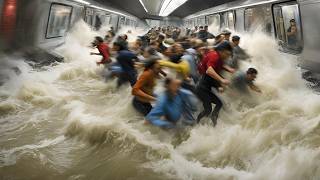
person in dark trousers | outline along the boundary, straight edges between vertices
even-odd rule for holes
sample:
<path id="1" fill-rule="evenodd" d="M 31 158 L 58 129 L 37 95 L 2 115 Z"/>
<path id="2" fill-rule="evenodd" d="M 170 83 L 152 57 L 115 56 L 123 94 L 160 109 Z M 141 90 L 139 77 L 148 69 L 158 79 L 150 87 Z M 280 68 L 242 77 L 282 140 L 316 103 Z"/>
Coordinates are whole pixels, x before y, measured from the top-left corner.
<path id="1" fill-rule="evenodd" d="M 214 88 L 221 92 L 223 89 L 222 85 L 227 85 L 230 83 L 229 80 L 223 78 L 220 74 L 223 69 L 234 74 L 235 70 L 228 66 L 224 62 L 232 55 L 232 48 L 229 42 L 225 41 L 218 46 L 213 50 L 208 51 L 201 62 L 198 69 L 199 69 L 200 74 L 204 74 L 203 75 L 196 89 L 196 93 L 199 99 L 202 101 L 204 110 L 199 114 L 197 118 L 198 124 L 203 117 L 211 115 L 211 119 L 214 126 L 216 125 L 220 109 L 222 108 L 222 102 L 216 94 L 212 92 L 212 88 Z M 212 112 L 212 104 L 216 104 L 214 109 Z"/>
<path id="2" fill-rule="evenodd" d="M 132 52 L 126 49 L 125 45 L 123 43 L 115 42 L 113 44 L 113 50 L 117 52 L 118 53 L 116 58 L 117 62 L 120 66 L 122 70 L 122 72 L 119 77 L 117 82 L 117 86 L 118 88 L 122 85 L 127 82 L 129 82 L 131 86 L 134 86 L 135 82 L 136 84 L 137 76 L 137 72 L 134 66 L 134 65 L 137 60 L 137 59 L 136 55 Z"/>
<path id="3" fill-rule="evenodd" d="M 98 48 L 99 53 L 89 53 L 92 55 L 101 55 L 102 57 L 101 61 L 97 62 L 97 65 L 104 64 L 112 63 L 111 62 L 110 55 L 110 51 L 108 46 L 104 41 L 102 37 L 97 36 L 96 38 L 95 36 L 95 42 L 94 40 L 93 45 Z"/>
<path id="4" fill-rule="evenodd" d="M 134 95 L 133 104 L 134 108 L 139 112 L 145 116 L 151 111 L 152 107 L 151 102 L 156 101 L 156 97 L 154 95 L 154 89 L 156 85 L 156 81 L 159 76 L 161 69 L 160 65 L 158 62 L 159 58 L 157 57 L 150 57 L 144 64 L 145 68 L 143 72 L 140 76 L 136 83 L 133 87 L 132 91 L 132 95 Z"/>

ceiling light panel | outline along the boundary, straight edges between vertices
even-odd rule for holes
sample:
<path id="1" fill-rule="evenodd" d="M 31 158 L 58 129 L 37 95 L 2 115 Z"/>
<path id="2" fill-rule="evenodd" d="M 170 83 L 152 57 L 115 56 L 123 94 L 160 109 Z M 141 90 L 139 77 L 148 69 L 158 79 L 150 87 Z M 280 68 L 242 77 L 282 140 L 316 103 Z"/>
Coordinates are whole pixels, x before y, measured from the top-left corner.
<path id="1" fill-rule="evenodd" d="M 160 11 L 159 16 L 166 16 L 170 15 L 173 11 L 182 5 L 189 0 L 165 0 L 163 3 L 163 4 Z"/>
<path id="2" fill-rule="evenodd" d="M 141 0 L 139 0 L 139 1 L 143 7 L 146 12 L 148 13 L 148 11 L 143 1 Z"/>

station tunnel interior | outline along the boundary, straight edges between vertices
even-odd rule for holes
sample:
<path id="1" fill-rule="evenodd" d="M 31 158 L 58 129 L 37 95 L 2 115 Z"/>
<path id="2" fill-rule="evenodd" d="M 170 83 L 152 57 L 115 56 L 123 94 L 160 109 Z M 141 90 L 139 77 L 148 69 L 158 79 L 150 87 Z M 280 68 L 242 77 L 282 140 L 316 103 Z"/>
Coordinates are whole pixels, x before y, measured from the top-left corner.
<path id="1" fill-rule="evenodd" d="M 101 180 L 278 180 L 315 180 L 320 178 L 320 16 L 320 0 L 21 0 L 0 0 L 0 179 L 7 180 Z"/>

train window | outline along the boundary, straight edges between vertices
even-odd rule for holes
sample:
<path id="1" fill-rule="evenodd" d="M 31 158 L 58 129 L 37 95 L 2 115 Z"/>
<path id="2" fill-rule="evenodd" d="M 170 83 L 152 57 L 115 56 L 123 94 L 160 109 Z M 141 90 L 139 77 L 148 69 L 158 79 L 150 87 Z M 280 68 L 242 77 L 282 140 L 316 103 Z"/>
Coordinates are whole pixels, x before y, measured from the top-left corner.
<path id="1" fill-rule="evenodd" d="M 130 19 L 126 19 L 126 23 L 125 24 L 126 26 L 130 26 Z"/>
<path id="2" fill-rule="evenodd" d="M 213 15 L 207 16 L 208 22 L 209 25 L 215 24 L 214 25 L 220 28 L 220 15 L 219 14 L 215 14 Z"/>
<path id="3" fill-rule="evenodd" d="M 90 25 L 94 24 L 93 23 L 93 16 L 94 12 L 93 14 L 93 9 L 87 8 L 86 9 L 85 22 Z"/>
<path id="4" fill-rule="evenodd" d="M 65 35 L 69 27 L 70 20 L 72 12 L 72 8 L 73 7 L 69 6 L 58 4 L 53 3 L 51 6 L 50 10 L 49 19 L 47 26 L 46 38 L 53 38 L 66 36 Z"/>
<path id="5" fill-rule="evenodd" d="M 87 14 L 86 19 L 87 24 L 92 25 L 93 23 L 93 15 L 88 15 Z"/>
<path id="6" fill-rule="evenodd" d="M 96 15 L 95 20 L 95 22 L 94 26 L 95 30 L 99 30 L 101 28 L 102 24 L 101 18 L 97 15 Z"/>
<path id="7" fill-rule="evenodd" d="M 123 27 L 125 24 L 125 19 L 127 19 L 123 16 L 121 16 L 119 20 L 119 28 Z"/>
<path id="8" fill-rule="evenodd" d="M 227 28 L 227 20 L 226 13 L 221 13 L 220 18 L 220 29 L 224 29 Z"/>
<path id="9" fill-rule="evenodd" d="M 196 19 L 192 19 L 191 22 L 192 20 L 192 26 L 195 27 L 196 25 Z"/>
<path id="10" fill-rule="evenodd" d="M 279 41 L 279 44 L 286 50 L 293 51 L 291 52 L 297 53 L 301 52 L 302 48 L 302 38 L 299 9 L 298 5 L 295 3 L 283 3 L 281 4 L 277 4 L 273 6 L 274 19 L 275 23 L 276 32 L 276 36 Z"/>
<path id="11" fill-rule="evenodd" d="M 235 15 L 233 11 L 231 11 L 227 13 L 228 24 L 228 28 L 231 30 L 234 30 L 235 28 Z"/>
<path id="12" fill-rule="evenodd" d="M 206 24 L 205 19 L 205 17 L 202 17 L 198 18 L 198 20 L 197 25 L 200 26 L 204 26 Z"/>
<path id="13" fill-rule="evenodd" d="M 266 32 L 266 33 L 271 35 L 273 30 L 272 29 L 272 16 L 271 9 L 269 6 L 265 5 L 261 6 L 258 6 L 246 9 L 244 13 L 245 18 L 245 30 L 248 31 L 254 31 L 258 30 Z"/>
<path id="14" fill-rule="evenodd" d="M 110 24 L 111 16 L 109 15 L 102 15 L 100 16 L 101 22 L 103 26 L 108 25 Z"/>

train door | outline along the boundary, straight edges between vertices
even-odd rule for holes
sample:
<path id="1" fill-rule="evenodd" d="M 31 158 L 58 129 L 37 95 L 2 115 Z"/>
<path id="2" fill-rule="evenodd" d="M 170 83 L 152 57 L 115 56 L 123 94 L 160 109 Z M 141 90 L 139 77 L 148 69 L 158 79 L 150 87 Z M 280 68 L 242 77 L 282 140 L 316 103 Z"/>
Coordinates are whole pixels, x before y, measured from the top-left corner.
<path id="1" fill-rule="evenodd" d="M 228 14 L 224 13 L 220 13 L 220 29 L 223 29 L 227 28 L 227 16 L 226 15 Z"/>
<path id="2" fill-rule="evenodd" d="M 114 28 L 115 32 L 116 31 L 118 30 L 119 16 L 120 15 L 115 14 L 110 14 L 111 18 L 110 19 L 110 26 Z"/>
<path id="3" fill-rule="evenodd" d="M 228 29 L 234 31 L 235 29 L 235 15 L 234 11 L 230 11 L 226 13 L 226 14 Z"/>
<path id="4" fill-rule="evenodd" d="M 256 6 L 245 9 L 244 14 L 244 20 L 245 30 L 250 32 L 259 31 L 265 32 L 267 34 L 272 36 L 274 34 L 273 31 L 273 22 L 272 13 L 270 5 L 267 4 L 267 5 Z"/>
<path id="5" fill-rule="evenodd" d="M 293 53 L 297 53 L 301 52 L 302 46 L 302 33 L 299 9 L 298 4 L 294 2 L 290 2 L 292 3 L 285 3 L 277 4 L 273 6 L 273 12 L 276 32 L 276 36 L 279 41 L 279 43 L 284 49 L 285 50 L 292 51 Z"/>
<path id="6" fill-rule="evenodd" d="M 221 22 L 220 25 L 221 23 L 220 29 L 224 29 L 226 28 L 233 31 L 234 29 L 235 31 L 235 15 L 234 11 L 227 11 L 229 12 L 220 13 L 221 18 Z"/>
<path id="7" fill-rule="evenodd" d="M 53 3 L 50 8 L 48 24 L 47 25 L 46 38 L 48 39 L 52 38 L 63 37 L 65 36 L 68 29 L 69 29 L 72 11 L 72 6 L 65 5 Z"/>

